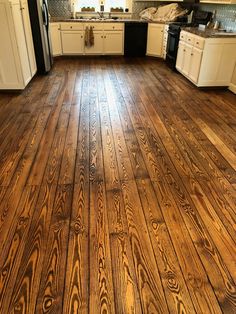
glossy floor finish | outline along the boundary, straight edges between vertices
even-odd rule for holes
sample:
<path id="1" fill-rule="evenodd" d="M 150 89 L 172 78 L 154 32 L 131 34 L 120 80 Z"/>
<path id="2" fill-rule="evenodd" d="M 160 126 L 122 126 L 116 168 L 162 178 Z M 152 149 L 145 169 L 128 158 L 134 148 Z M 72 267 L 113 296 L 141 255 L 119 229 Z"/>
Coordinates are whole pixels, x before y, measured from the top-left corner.
<path id="1" fill-rule="evenodd" d="M 35 78 L 22 94 L 0 94 L 0 310 L 0 314 L 19 313 L 113 313 L 145 313 L 149 314 L 162 313 L 236 313 L 236 122 L 236 96 L 228 91 L 200 90 L 196 88 L 183 77 L 167 68 L 164 62 L 152 59 L 103 58 L 72 58 L 56 60 L 53 71 L 48 76 Z"/>

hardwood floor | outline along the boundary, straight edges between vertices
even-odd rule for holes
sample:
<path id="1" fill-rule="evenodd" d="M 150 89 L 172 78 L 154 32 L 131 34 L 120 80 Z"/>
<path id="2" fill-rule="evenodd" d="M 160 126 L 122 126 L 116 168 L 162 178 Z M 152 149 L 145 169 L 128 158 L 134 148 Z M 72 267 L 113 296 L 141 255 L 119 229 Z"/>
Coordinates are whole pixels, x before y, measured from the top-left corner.
<path id="1" fill-rule="evenodd" d="M 21 313 L 119 313 L 198 313 L 236 313 L 236 96 L 225 90 L 201 90 L 196 88 L 183 77 L 167 68 L 164 62 L 153 59 L 126 59 L 118 57 L 57 59 L 50 75 L 43 77 L 36 77 L 22 94 L 0 93 L 0 310 L 0 314 Z"/>

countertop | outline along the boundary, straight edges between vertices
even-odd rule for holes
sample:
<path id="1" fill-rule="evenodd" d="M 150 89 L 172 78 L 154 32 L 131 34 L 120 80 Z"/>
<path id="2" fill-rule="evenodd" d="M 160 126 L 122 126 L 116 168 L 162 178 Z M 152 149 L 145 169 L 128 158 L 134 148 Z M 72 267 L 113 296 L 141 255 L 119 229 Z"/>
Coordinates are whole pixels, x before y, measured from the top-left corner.
<path id="1" fill-rule="evenodd" d="M 206 38 L 236 38 L 236 32 L 227 32 L 211 29 L 201 30 L 196 27 L 185 27 L 181 29 L 183 30 L 201 37 Z"/>
<path id="2" fill-rule="evenodd" d="M 114 23 L 126 23 L 130 22 L 139 23 L 151 23 L 164 24 L 168 24 L 172 22 L 165 22 L 159 21 L 161 22 L 150 21 L 139 19 L 132 19 L 124 18 L 112 19 L 107 18 L 103 19 L 95 19 L 85 18 L 71 19 L 60 17 L 57 18 L 53 17 L 50 20 L 51 23 L 56 22 L 54 23 L 64 22 L 68 22 L 72 23 L 77 22 L 88 23 Z"/>

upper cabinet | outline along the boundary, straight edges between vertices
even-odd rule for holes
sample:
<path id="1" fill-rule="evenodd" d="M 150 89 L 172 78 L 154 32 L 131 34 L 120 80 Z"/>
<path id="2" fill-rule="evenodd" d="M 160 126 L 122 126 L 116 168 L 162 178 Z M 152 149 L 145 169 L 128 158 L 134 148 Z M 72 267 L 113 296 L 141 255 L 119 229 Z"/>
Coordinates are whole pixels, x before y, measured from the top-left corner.
<path id="1" fill-rule="evenodd" d="M 0 39 L 1 43 L 0 48 L 0 89 L 24 89 L 36 72 L 36 64 L 33 43 L 30 23 L 28 9 L 27 1 L 11 0 L 13 1 L 0 0 Z"/>

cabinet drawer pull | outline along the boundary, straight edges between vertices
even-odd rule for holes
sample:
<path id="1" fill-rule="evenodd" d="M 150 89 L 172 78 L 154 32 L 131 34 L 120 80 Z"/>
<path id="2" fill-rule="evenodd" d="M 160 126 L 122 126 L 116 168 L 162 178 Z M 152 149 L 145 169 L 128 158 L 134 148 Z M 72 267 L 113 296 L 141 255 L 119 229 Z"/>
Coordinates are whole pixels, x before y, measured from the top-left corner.
<path id="1" fill-rule="evenodd" d="M 199 44 L 199 42 L 196 42 L 196 44 Z"/>
<path id="2" fill-rule="evenodd" d="M 190 37 L 188 40 L 189 41 L 191 41 Z"/>
<path id="3" fill-rule="evenodd" d="M 70 26 L 71 29 L 74 27 Z"/>
<path id="4" fill-rule="evenodd" d="M 191 53 L 191 56 L 193 56 L 193 53 Z"/>
<path id="5" fill-rule="evenodd" d="M 183 49 L 184 52 L 187 50 Z"/>
<path id="6" fill-rule="evenodd" d="M 103 38 L 103 36 L 100 37 Z"/>
<path id="7" fill-rule="evenodd" d="M 83 38 L 83 35 L 81 35 L 81 38 Z"/>

